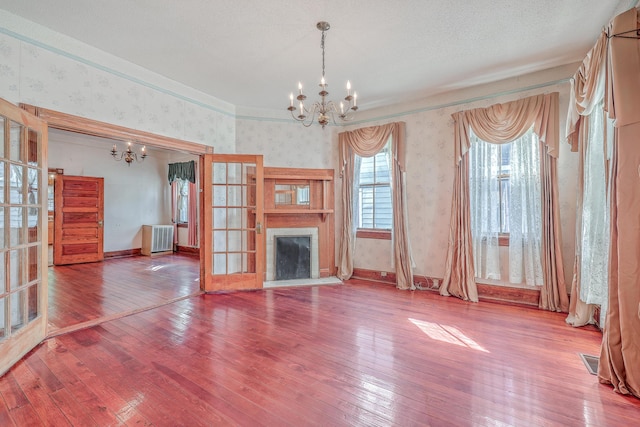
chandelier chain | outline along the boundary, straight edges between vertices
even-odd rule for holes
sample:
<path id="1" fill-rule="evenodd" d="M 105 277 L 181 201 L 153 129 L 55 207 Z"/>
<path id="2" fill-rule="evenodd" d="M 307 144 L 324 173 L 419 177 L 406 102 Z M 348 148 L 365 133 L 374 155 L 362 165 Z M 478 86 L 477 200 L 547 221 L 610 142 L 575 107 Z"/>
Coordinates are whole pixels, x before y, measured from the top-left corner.
<path id="1" fill-rule="evenodd" d="M 322 61 L 322 77 L 325 77 L 325 32 L 323 29 L 321 39 Z"/>

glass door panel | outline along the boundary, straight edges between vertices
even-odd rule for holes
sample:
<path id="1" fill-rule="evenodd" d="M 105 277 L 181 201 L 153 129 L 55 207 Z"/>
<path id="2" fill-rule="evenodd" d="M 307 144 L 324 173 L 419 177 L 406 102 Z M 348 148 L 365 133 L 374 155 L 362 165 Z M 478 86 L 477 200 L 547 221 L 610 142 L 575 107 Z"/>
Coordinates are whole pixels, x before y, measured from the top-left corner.
<path id="1" fill-rule="evenodd" d="M 0 375 L 27 352 L 43 340 L 46 332 L 46 315 L 47 299 L 46 277 L 43 273 L 43 266 L 46 261 L 46 244 L 43 240 L 43 226 L 46 222 L 42 182 L 46 182 L 46 169 L 43 164 L 43 152 L 46 148 L 47 127 L 46 123 L 0 98 Z"/>
<path id="2" fill-rule="evenodd" d="M 263 262 L 255 262 L 263 258 L 262 213 L 262 195 L 257 193 L 262 192 L 262 156 L 246 155 L 205 155 L 205 217 L 205 235 L 210 236 L 205 243 L 205 290 L 236 289 L 252 289 L 262 287 L 263 271 Z"/>

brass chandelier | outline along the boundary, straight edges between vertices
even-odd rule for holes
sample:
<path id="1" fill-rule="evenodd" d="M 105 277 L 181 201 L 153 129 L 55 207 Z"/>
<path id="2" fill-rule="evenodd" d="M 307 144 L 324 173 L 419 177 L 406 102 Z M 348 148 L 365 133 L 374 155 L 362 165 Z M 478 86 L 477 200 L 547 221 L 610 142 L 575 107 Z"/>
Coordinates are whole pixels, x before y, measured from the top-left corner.
<path id="1" fill-rule="evenodd" d="M 358 110 L 357 101 L 357 93 L 354 91 L 352 95 L 350 80 L 346 83 L 347 94 L 343 101 L 340 102 L 338 106 L 332 101 L 326 99 L 329 94 L 327 90 L 328 85 L 325 78 L 325 34 L 330 28 L 330 23 L 323 21 L 319 21 L 316 26 L 322 33 L 321 39 L 322 61 L 322 76 L 319 84 L 320 88 L 319 94 L 321 99 L 315 102 L 308 108 L 303 104 L 307 97 L 303 93 L 302 83 L 298 82 L 298 94 L 295 99 L 299 102 L 297 109 L 294 105 L 294 94 L 290 93 L 290 104 L 288 109 L 294 119 L 300 122 L 306 127 L 311 126 L 315 118 L 323 128 L 328 124 L 330 120 L 337 125 L 336 117 L 342 121 L 350 121 L 353 117 L 353 113 Z"/>
<path id="2" fill-rule="evenodd" d="M 132 143 L 128 141 L 128 145 L 126 150 L 118 154 L 116 144 L 113 144 L 112 150 L 110 152 L 114 160 L 119 161 L 124 160 L 129 167 L 132 162 L 142 162 L 147 157 L 146 148 L 145 146 L 142 147 L 141 152 L 140 158 L 138 158 L 138 154 L 132 150 Z"/>

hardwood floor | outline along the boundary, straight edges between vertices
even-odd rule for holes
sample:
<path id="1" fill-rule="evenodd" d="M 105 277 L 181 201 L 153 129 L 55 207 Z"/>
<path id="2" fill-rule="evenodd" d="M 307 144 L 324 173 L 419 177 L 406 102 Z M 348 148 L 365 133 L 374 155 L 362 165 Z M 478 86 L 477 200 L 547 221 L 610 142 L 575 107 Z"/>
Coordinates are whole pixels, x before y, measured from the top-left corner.
<path id="1" fill-rule="evenodd" d="M 48 320 L 50 333 L 56 334 L 77 326 L 116 317 L 146 308 L 153 307 L 199 292 L 199 259 L 190 255 L 173 254 L 152 257 L 144 256 L 109 259 L 102 262 L 49 267 Z"/>
<path id="2" fill-rule="evenodd" d="M 565 324 L 563 314 L 491 303 L 469 303 L 428 292 L 399 291 L 389 286 L 354 280 L 343 285 L 276 289 L 197 296 L 47 340 L 0 379 L 0 425 L 74 425 L 78 426 L 105 425 L 209 426 L 213 425 L 274 426 L 332 425 L 400 426 L 411 425 L 456 426 L 609 426 L 636 425 L 640 416 L 640 400 L 619 395 L 588 373 L 578 353 L 597 354 L 601 335 L 593 328 L 575 329 Z"/>

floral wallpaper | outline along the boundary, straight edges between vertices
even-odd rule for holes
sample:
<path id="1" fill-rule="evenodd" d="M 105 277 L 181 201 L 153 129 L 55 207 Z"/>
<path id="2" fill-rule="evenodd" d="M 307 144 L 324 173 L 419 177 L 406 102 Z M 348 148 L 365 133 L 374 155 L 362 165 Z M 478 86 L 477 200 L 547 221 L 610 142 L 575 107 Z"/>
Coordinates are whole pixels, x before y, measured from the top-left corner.
<path id="1" fill-rule="evenodd" d="M 273 167 L 334 168 L 337 161 L 337 144 L 331 144 L 332 127 L 327 127 L 323 129 L 318 126 L 307 128 L 296 122 L 261 121 L 245 119 L 236 121 L 236 147 L 237 153 L 248 154 L 264 154 L 264 166 Z"/>
<path id="2" fill-rule="evenodd" d="M 413 258 L 415 263 L 414 274 L 443 278 L 448 245 L 452 190 L 455 171 L 453 160 L 453 121 L 450 115 L 458 111 L 482 107 L 523 98 L 541 93 L 560 92 L 560 153 L 558 164 L 559 196 L 565 278 L 569 287 L 572 274 L 572 267 L 574 258 L 577 155 L 570 152 L 569 145 L 563 141 L 569 95 L 569 84 L 565 83 L 528 91 L 410 114 L 391 120 L 367 123 L 366 127 L 394 121 L 406 122 L 407 154 L 406 176 L 409 225 Z M 359 239 L 356 246 L 356 267 L 378 271 L 391 271 L 391 244 L 387 241 L 378 241 L 367 239 Z"/>
<path id="3" fill-rule="evenodd" d="M 20 65 L 19 56 L 20 42 L 16 39 L 0 34 L 0 91 L 1 97 L 11 102 L 15 103 L 19 102 L 19 73 Z"/>
<path id="4" fill-rule="evenodd" d="M 131 76 L 109 70 L 96 64 L 78 59 L 70 54 L 64 54 L 58 49 L 22 40 L 0 33 L 0 97 L 16 104 L 22 102 L 97 120 L 167 136 L 213 146 L 216 153 L 233 153 L 235 149 L 235 115 L 197 101 L 157 86 L 145 83 L 149 72 L 145 70 L 140 76 Z"/>
<path id="5" fill-rule="evenodd" d="M 344 129 L 376 125 L 394 121 L 405 121 L 407 133 L 407 196 L 411 244 L 415 266 L 415 274 L 438 278 L 443 278 L 447 254 L 451 208 L 451 196 L 455 170 L 453 162 L 453 122 L 450 115 L 457 111 L 487 106 L 543 93 L 556 91 L 560 93 L 560 127 L 561 147 L 558 167 L 563 253 L 566 280 L 570 286 L 574 249 L 577 156 L 569 151 L 569 146 L 562 140 L 567 108 L 569 83 L 565 83 L 532 90 L 409 114 L 387 120 L 379 120 L 353 126 Z M 263 153 L 265 166 L 322 168 L 336 168 L 336 230 L 341 220 L 340 184 L 338 165 L 338 134 L 344 128 L 305 128 L 296 123 L 260 121 L 246 119 L 237 121 L 236 128 L 238 153 Z M 385 240 L 357 239 L 355 267 L 377 271 L 393 271 L 391 264 L 391 242 Z"/>

